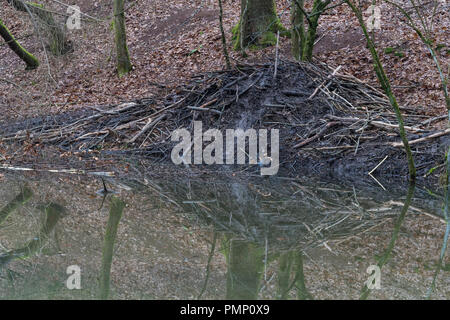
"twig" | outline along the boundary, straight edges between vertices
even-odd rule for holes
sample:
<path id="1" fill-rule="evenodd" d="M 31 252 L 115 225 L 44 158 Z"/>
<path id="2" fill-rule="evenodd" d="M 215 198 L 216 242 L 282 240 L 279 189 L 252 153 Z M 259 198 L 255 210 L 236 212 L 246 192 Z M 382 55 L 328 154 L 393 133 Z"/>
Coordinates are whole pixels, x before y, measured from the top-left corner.
<path id="1" fill-rule="evenodd" d="M 327 79 L 322 82 L 315 90 L 311 96 L 306 99 L 309 100 L 313 99 L 318 92 L 325 83 L 336 75 L 336 74 L 342 67 L 340 64 L 333 72 L 333 73 L 328 76 Z"/>
<path id="2" fill-rule="evenodd" d="M 128 143 L 132 143 L 136 141 L 139 137 L 153 127 L 158 123 L 164 118 L 166 117 L 166 114 L 164 114 L 153 120 L 150 117 L 147 123 L 135 136 L 128 140 Z"/>
<path id="3" fill-rule="evenodd" d="M 279 35 L 280 35 L 279 31 L 277 31 L 277 34 L 276 49 L 275 64 L 274 77 L 275 80 L 277 76 L 278 66 L 278 62 L 279 46 Z"/>
<path id="4" fill-rule="evenodd" d="M 301 147 L 323 136 L 327 129 L 328 129 L 333 126 L 340 124 L 339 122 L 329 122 L 321 131 L 314 136 L 303 141 L 293 146 L 294 149 L 297 148 Z"/>
<path id="5" fill-rule="evenodd" d="M 369 175 L 373 175 L 372 174 L 377 168 L 381 166 L 382 162 L 383 164 L 384 162 L 388 157 L 387 155 L 381 162 L 368 173 Z"/>

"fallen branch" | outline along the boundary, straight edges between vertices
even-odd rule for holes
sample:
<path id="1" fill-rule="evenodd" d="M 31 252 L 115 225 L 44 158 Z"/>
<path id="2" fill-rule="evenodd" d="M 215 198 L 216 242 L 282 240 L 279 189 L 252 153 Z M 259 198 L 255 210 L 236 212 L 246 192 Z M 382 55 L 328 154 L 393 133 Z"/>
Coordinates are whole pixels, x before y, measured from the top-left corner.
<path id="1" fill-rule="evenodd" d="M 439 137 L 444 136 L 450 133 L 450 128 L 446 128 L 448 129 L 438 132 L 437 132 L 428 136 L 421 138 L 415 140 L 409 141 L 410 146 L 411 145 L 434 139 Z M 391 146 L 396 147 L 401 147 L 403 146 L 402 142 L 393 142 L 395 143 L 390 143 Z"/>

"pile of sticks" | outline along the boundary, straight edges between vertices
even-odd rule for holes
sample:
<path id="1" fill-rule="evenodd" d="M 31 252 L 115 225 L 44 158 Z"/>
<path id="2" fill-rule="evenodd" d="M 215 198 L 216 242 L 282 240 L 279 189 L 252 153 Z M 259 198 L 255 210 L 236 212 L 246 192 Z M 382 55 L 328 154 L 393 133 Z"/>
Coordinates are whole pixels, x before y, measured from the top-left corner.
<path id="1" fill-rule="evenodd" d="M 62 115 L 36 123 L 27 121 L 13 126 L 9 124 L 0 125 L 0 141 L 5 142 L 31 142 L 56 145 L 66 150 L 81 150 L 100 149 L 162 154 L 167 153 L 171 132 L 181 127 L 190 128 L 193 120 L 201 120 L 208 125 L 218 128 L 234 126 L 239 116 L 237 109 L 240 104 L 247 103 L 249 112 L 263 110 L 262 118 L 252 121 L 267 128 L 295 128 L 296 134 L 286 142 L 291 150 L 308 150 L 311 144 L 321 140 L 320 144 L 314 145 L 314 149 L 333 154 L 352 149 L 356 152 L 367 141 L 374 141 L 381 136 L 377 133 L 381 129 L 395 134 L 398 130 L 395 114 L 390 109 L 389 102 L 383 94 L 375 88 L 351 76 L 338 74 L 339 68 L 332 69 L 325 65 L 319 65 L 281 61 L 277 67 L 277 77 L 274 79 L 274 64 L 248 65 L 239 65 L 236 70 L 207 73 L 194 77 L 191 82 L 159 101 L 152 99 L 144 99 L 112 106 L 92 107 L 87 115 L 77 118 L 66 117 Z M 413 144 L 449 134 L 449 130 L 429 131 L 428 126 L 441 118 L 410 114 L 405 117 L 406 130 L 412 135 Z M 297 87 L 289 84 L 289 80 L 296 77 L 305 81 Z M 381 144 L 397 147 L 402 146 L 398 138 Z M 251 105 L 254 97 L 265 97 L 266 101 L 258 100 L 259 105 Z M 325 113 L 319 110 L 324 106 L 328 109 Z M 410 112 L 409 108 L 404 107 L 403 112 Z"/>

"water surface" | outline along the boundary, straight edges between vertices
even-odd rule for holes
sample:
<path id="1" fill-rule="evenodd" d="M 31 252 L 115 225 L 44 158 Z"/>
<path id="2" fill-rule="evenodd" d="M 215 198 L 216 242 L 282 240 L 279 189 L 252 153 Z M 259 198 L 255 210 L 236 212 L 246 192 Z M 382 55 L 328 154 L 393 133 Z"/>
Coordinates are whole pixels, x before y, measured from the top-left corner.
<path id="1" fill-rule="evenodd" d="M 450 258 L 441 259 L 446 225 L 442 208 L 442 190 L 433 190 L 422 187 L 395 186 L 383 188 L 371 182 L 358 184 L 284 179 L 224 180 L 184 180 L 176 181 L 144 179 L 139 183 L 135 181 L 106 179 L 104 186 L 101 178 L 70 175 L 25 176 L 4 174 L 0 189 L 0 299 L 306 299 L 397 299 L 450 299 Z M 367 290 L 368 267 L 380 266 L 380 278 L 373 283 L 380 287 Z M 74 266 L 80 270 L 80 289 L 68 289 L 75 283 L 71 277 Z"/>

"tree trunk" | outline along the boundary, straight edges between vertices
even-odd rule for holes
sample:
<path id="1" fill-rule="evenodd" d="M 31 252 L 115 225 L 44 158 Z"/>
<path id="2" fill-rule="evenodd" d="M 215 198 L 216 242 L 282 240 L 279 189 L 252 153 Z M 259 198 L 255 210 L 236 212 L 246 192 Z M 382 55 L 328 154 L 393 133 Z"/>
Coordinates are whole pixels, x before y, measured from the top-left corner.
<path id="1" fill-rule="evenodd" d="M 292 0 L 291 5 L 291 14 L 292 34 L 291 38 L 292 44 L 292 51 L 293 57 L 297 60 L 301 60 L 303 51 L 304 51 L 303 46 L 305 42 L 305 27 L 304 22 L 305 18 L 302 10 L 304 7 L 304 0 Z"/>
<path id="2" fill-rule="evenodd" d="M 291 5 L 291 19 L 292 29 L 291 33 L 292 43 L 292 54 L 295 59 L 305 61 L 311 61 L 312 59 L 314 45 L 320 16 L 331 1 L 329 0 L 314 0 L 312 9 L 310 13 L 306 13 L 304 9 L 304 0 L 292 0 Z M 308 28 L 304 27 L 307 23 Z"/>
<path id="3" fill-rule="evenodd" d="M 39 61 L 32 54 L 27 51 L 18 43 L 10 32 L 7 28 L 3 23 L 1 19 L 0 22 L 0 33 L 1 37 L 5 40 L 8 45 L 26 64 L 27 65 L 26 69 L 28 70 L 35 69 L 39 66 Z"/>
<path id="4" fill-rule="evenodd" d="M 295 264 L 297 269 L 295 277 L 296 278 L 297 298 L 300 300 L 312 300 L 313 298 L 311 294 L 308 291 L 306 287 L 305 280 L 304 272 L 303 259 L 303 253 L 299 252 L 295 252 Z"/>
<path id="5" fill-rule="evenodd" d="M 24 186 L 20 193 L 10 202 L 0 210 L 0 225 L 6 220 L 11 213 L 22 206 L 30 200 L 33 194 L 32 190 L 26 186 Z M 1 19 L 0 21 L 0 26 L 1 24 Z"/>
<path id="6" fill-rule="evenodd" d="M 240 22 L 233 29 L 233 34 L 234 48 L 237 50 L 241 49 L 243 50 L 251 45 L 258 47 L 270 46 L 276 44 L 276 35 L 277 31 L 280 31 L 282 35 L 288 35 L 287 31 L 282 25 L 277 15 L 275 1 L 273 0 L 241 0 L 241 15 Z"/>
<path id="7" fill-rule="evenodd" d="M 45 214 L 45 221 L 42 226 L 38 234 L 23 247 L 18 249 L 12 250 L 0 256 L 0 267 L 4 267 L 6 263 L 8 263 L 16 259 L 23 259 L 30 258 L 41 250 L 45 245 L 49 239 L 51 234 L 59 220 L 65 215 L 66 209 L 60 205 L 56 203 L 47 203 L 41 208 Z"/>
<path id="8" fill-rule="evenodd" d="M 126 39 L 125 17 L 124 12 L 124 0 L 114 0 L 113 10 L 114 18 L 115 42 L 116 47 L 117 61 L 117 70 L 120 77 L 131 71 L 132 67 L 127 46 Z"/>
<path id="9" fill-rule="evenodd" d="M 40 25 L 47 34 L 48 40 L 47 44 L 49 48 L 53 55 L 58 56 L 66 54 L 68 52 L 72 51 L 73 47 L 71 41 L 67 39 L 64 27 L 55 20 L 52 13 L 44 8 L 43 6 L 35 3 L 29 2 L 24 3 L 23 1 L 19 0 L 8 0 L 8 3 L 12 4 L 15 9 L 22 12 L 30 13 L 38 18 L 40 22 Z"/>

